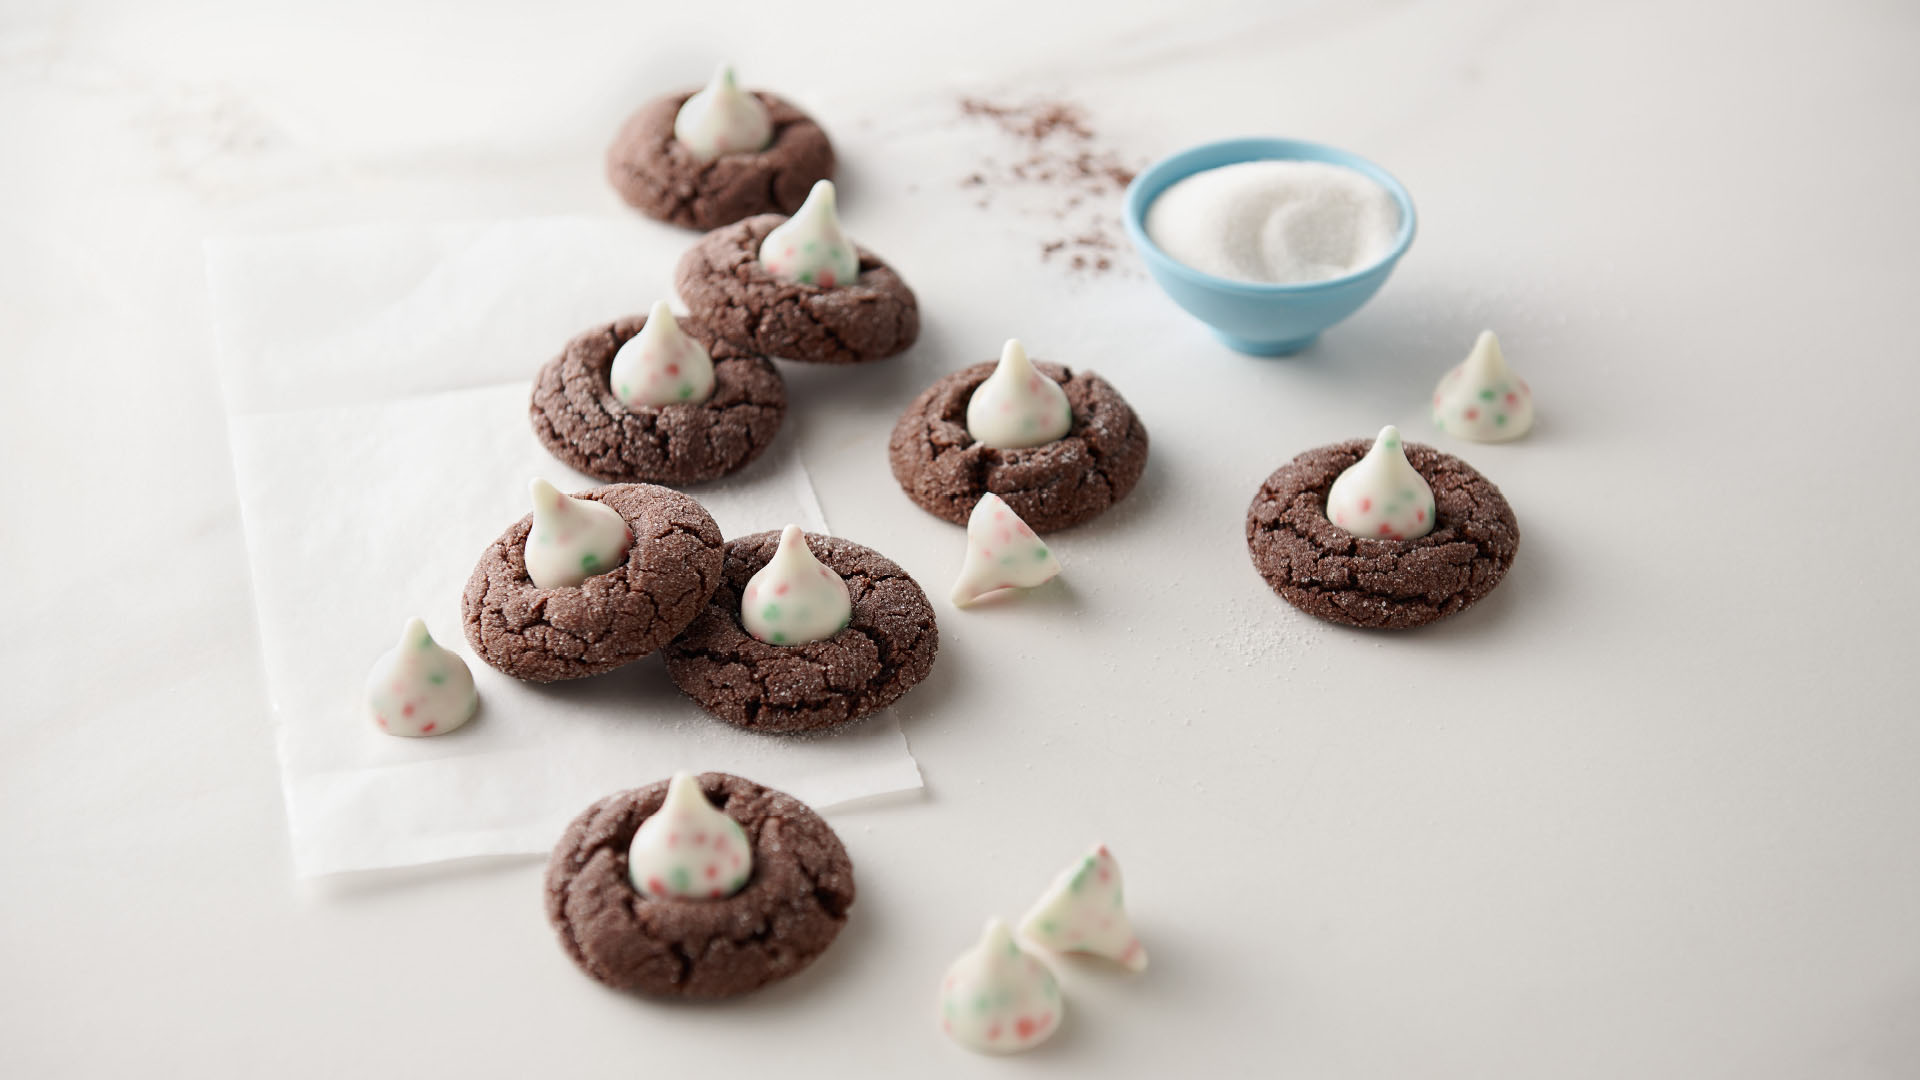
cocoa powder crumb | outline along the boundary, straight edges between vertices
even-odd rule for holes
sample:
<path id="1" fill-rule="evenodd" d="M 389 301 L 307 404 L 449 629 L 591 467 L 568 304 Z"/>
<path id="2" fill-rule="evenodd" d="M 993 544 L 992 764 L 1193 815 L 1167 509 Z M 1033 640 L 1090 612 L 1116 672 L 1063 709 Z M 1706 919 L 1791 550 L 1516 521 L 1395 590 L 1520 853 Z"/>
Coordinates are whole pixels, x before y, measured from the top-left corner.
<path id="1" fill-rule="evenodd" d="M 1060 223 L 1061 232 L 1041 240 L 1040 257 L 1044 262 L 1071 248 L 1076 252 L 1061 264 L 1074 271 L 1101 274 L 1118 271 L 1119 263 L 1104 253 L 1119 251 L 1123 231 L 1117 201 L 1137 171 L 1120 153 L 1101 143 L 1086 109 L 1071 101 L 1043 99 L 1007 104 L 974 95 L 959 98 L 961 116 L 986 121 L 1001 135 L 1018 144 L 1004 167 L 993 157 L 983 156 L 979 168 L 959 181 L 959 187 L 988 189 L 975 205 L 984 209 L 992 206 L 992 194 L 1018 189 L 1025 196 L 1014 203 L 1030 216 L 1042 216 Z"/>

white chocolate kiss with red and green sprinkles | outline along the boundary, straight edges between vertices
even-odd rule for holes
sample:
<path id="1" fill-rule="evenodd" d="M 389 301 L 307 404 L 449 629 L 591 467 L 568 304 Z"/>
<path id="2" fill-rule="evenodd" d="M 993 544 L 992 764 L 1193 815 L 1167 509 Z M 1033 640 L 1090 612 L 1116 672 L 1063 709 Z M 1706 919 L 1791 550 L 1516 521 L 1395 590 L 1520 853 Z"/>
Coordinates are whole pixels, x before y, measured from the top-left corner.
<path id="1" fill-rule="evenodd" d="M 950 596 L 956 606 L 965 607 L 986 595 L 1004 589 L 1036 587 L 1058 575 L 1062 568 L 1051 551 L 997 494 L 987 493 L 977 502 L 969 517 L 967 532 L 968 547 L 963 568 Z"/>
<path id="2" fill-rule="evenodd" d="M 473 677 L 463 658 L 435 643 L 421 618 L 408 620 L 398 644 L 378 658 L 369 673 L 366 691 L 369 708 L 376 725 L 388 734 L 409 737 L 442 735 L 462 727 L 475 713 L 479 702 Z"/>
<path id="3" fill-rule="evenodd" d="M 530 578 L 537 587 L 545 589 L 577 586 L 590 577 L 613 570 L 622 564 L 633 537 L 625 521 L 615 510 L 595 500 L 575 498 L 562 493 L 544 480 L 536 479 L 530 485 L 533 525 L 524 546 L 524 560 Z"/>
<path id="4" fill-rule="evenodd" d="M 1021 933 L 1036 944 L 1056 951 L 1085 953 L 1105 957 L 1134 972 L 1145 971 L 1148 957 L 1132 926 L 1124 906 L 1123 883 L 1118 863 L 1104 844 L 1100 844 L 1059 876 L 1021 922 Z"/>
<path id="5" fill-rule="evenodd" d="M 612 364 L 609 379 L 616 397 L 630 409 L 703 402 L 712 396 L 715 384 L 714 366 L 707 350 L 697 341 L 683 332 L 665 300 L 654 304 L 641 331 L 619 347 Z"/>
<path id="6" fill-rule="evenodd" d="M 969 435 L 984 446 L 999 449 L 1018 449 L 1043 445 L 1065 436 L 1072 426 L 1072 408 L 1061 385 L 1034 369 L 1021 343 L 1016 338 L 1006 341 L 1000 360 L 989 377 L 974 390 L 967 407 L 966 422 Z"/>
<path id="7" fill-rule="evenodd" d="M 1398 429 L 1391 425 L 1384 427 L 1364 457 L 1342 473 L 1332 484 L 1327 497 L 1327 517 L 1335 524 L 1355 536 L 1391 540 L 1410 540 L 1426 535 L 1434 527 L 1435 503 L 1430 485 L 1408 462 Z"/>
<path id="8" fill-rule="evenodd" d="M 1064 1004 L 1056 976 L 1041 960 L 1021 949 L 1000 919 L 989 920 L 978 944 L 953 962 L 945 974 L 941 987 L 940 1020 L 942 1031 L 966 1048 L 984 1052 L 1009 1053 L 1028 1049 L 1046 1040 L 1057 1028 L 1064 1014 Z"/>
<path id="9" fill-rule="evenodd" d="M 662 806 L 641 824 L 628 849 L 628 878 L 636 890 L 653 900 L 693 900 L 720 899 L 740 891 L 752 873 L 752 852 L 743 827 L 710 803 L 694 775 L 681 771 L 671 778 Z"/>
<path id="10" fill-rule="evenodd" d="M 1438 429 L 1475 441 L 1496 442 L 1518 438 L 1530 429 L 1535 414 L 1529 386 L 1508 368 L 1496 335 L 1490 330 L 1481 333 L 1467 359 L 1443 376 L 1432 398 L 1432 421 Z"/>
<path id="11" fill-rule="evenodd" d="M 688 98 L 675 116 L 674 136 L 698 161 L 707 162 L 725 153 L 761 151 L 772 141 L 772 125 L 765 106 L 754 96 L 738 87 L 731 65 L 722 64 L 716 70 L 708 85 Z"/>
<path id="12" fill-rule="evenodd" d="M 802 206 L 786 221 L 769 232 L 758 251 L 759 260 L 768 273 L 779 279 L 826 288 L 850 284 L 858 278 L 858 259 L 854 246 L 846 236 L 837 217 L 835 188 L 830 180 L 817 181 Z"/>
<path id="13" fill-rule="evenodd" d="M 744 628 L 756 639 L 774 645 L 796 645 L 830 638 L 851 623 L 851 598 L 845 580 L 814 557 L 799 526 L 789 524 L 783 531 L 775 553 L 765 566 L 750 578 L 742 594 L 741 620 Z"/>

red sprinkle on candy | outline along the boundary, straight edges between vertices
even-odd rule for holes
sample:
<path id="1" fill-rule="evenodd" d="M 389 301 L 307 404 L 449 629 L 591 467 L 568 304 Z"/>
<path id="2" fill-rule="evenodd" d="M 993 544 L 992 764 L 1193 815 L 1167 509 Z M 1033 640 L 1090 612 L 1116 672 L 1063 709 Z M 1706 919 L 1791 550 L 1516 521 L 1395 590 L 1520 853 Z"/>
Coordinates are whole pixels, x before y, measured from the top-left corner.
<path id="1" fill-rule="evenodd" d="M 1037 1027 L 1037 1023 L 1033 1018 L 1021 1017 L 1016 1020 L 1016 1033 L 1018 1038 L 1024 1040 L 1032 1037 Z"/>
<path id="2" fill-rule="evenodd" d="M 818 274 L 820 288 L 831 288 L 835 286 L 836 282 L 835 274 L 830 270 L 823 270 Z"/>
<path id="3" fill-rule="evenodd" d="M 680 372 L 679 364 L 675 363 L 669 363 L 665 369 L 666 373 L 670 375 L 678 375 Z"/>
<path id="4" fill-rule="evenodd" d="M 660 879 L 656 877 L 650 877 L 648 880 L 648 890 L 652 893 L 658 896 L 663 896 L 668 892 Z"/>
<path id="5" fill-rule="evenodd" d="M 1363 497 L 1360 501 L 1359 510 L 1364 513 L 1370 511 L 1371 505 L 1371 499 Z"/>
<path id="6" fill-rule="evenodd" d="M 1468 408 L 1464 414 L 1466 419 L 1471 420 L 1477 419 L 1479 414 L 1477 408 Z"/>
<path id="7" fill-rule="evenodd" d="M 1379 534 L 1384 537 L 1393 537 L 1393 530 L 1389 524 L 1383 523 L 1380 527 Z"/>
<path id="8" fill-rule="evenodd" d="M 422 728 L 422 732 L 430 734 L 437 728 L 437 722 L 429 722 Z"/>
<path id="9" fill-rule="evenodd" d="M 413 716 L 415 712 L 415 708 L 414 704 L 410 703 L 403 706 L 403 716 L 409 717 Z"/>
<path id="10" fill-rule="evenodd" d="M 705 870 L 705 876 L 710 880 L 716 879 L 718 875 L 718 866 L 709 864 Z"/>
<path id="11" fill-rule="evenodd" d="M 775 586 L 774 590 L 775 596 L 784 596 L 789 590 L 789 585 L 785 581 Z"/>

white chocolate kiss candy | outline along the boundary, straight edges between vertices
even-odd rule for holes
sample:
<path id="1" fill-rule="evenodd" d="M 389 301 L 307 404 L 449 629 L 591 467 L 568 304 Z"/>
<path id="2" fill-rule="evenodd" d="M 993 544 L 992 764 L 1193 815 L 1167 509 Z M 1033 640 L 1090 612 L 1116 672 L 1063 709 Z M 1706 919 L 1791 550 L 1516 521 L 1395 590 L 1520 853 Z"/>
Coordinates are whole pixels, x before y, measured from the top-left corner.
<path id="1" fill-rule="evenodd" d="M 941 1029 L 960 1044 L 976 1051 L 1006 1053 L 1026 1050 L 1044 1041 L 1058 1028 L 1064 1009 L 1058 981 L 1050 969 L 1039 959 L 1019 948 L 1001 919 L 990 920 L 978 944 L 955 960 L 946 972 L 941 989 Z"/>
<path id="2" fill-rule="evenodd" d="M 1377 539 L 1410 540 L 1426 535 L 1435 525 L 1435 500 L 1428 482 L 1408 463 L 1398 429 L 1391 425 L 1384 427 L 1364 457 L 1342 473 L 1330 488 L 1327 501 L 1327 518 L 1353 535 Z"/>
<path id="3" fill-rule="evenodd" d="M 802 206 L 786 221 L 771 231 L 762 243 L 758 254 L 760 262 L 769 273 L 780 279 L 827 288 L 854 283 L 858 276 L 858 257 L 854 247 L 843 231 L 837 217 L 835 188 L 830 180 L 817 181 Z"/>
<path id="4" fill-rule="evenodd" d="M 739 89 L 731 66 L 722 64 L 716 70 L 708 85 L 688 98 L 677 113 L 674 124 L 674 137 L 689 150 L 695 158 L 704 162 L 730 152 L 757 152 L 766 148 L 772 140 L 772 125 L 765 106 L 754 95 Z"/>
<path id="5" fill-rule="evenodd" d="M 630 409 L 658 407 L 681 402 L 696 403 L 706 401 L 713 393 L 716 378 L 710 354 L 700 343 L 682 331 L 665 300 L 654 304 L 641 331 L 619 348 L 610 369 L 610 384 L 617 398 Z"/>
<path id="6" fill-rule="evenodd" d="M 633 538 L 626 522 L 615 510 L 598 501 L 567 496 L 542 479 L 531 482 L 532 528 L 525 543 L 524 557 L 528 573 L 536 587 L 546 589 L 576 586 L 591 577 L 619 567 Z"/>
<path id="7" fill-rule="evenodd" d="M 1533 421 L 1533 404 L 1529 386 L 1509 370 L 1494 332 L 1482 331 L 1467 359 L 1449 371 L 1437 385 L 1432 401 L 1432 421 L 1439 429 L 1474 441 L 1491 442 L 1511 440 L 1527 433 Z"/>
<path id="8" fill-rule="evenodd" d="M 435 643 L 422 620 L 416 617 L 407 622 L 398 644 L 375 661 L 367 679 L 367 700 L 376 724 L 388 734 L 412 737 L 444 734 L 463 726 L 475 713 L 479 702 L 471 672 L 461 657 Z"/>
<path id="9" fill-rule="evenodd" d="M 975 389 L 967 405 L 966 422 L 969 435 L 985 446 L 1000 449 L 1016 449 L 1037 446 L 1060 439 L 1070 430 L 1073 417 L 1071 405 L 1060 385 L 1034 368 L 1018 339 L 1007 340 L 999 363 L 989 377 Z"/>
<path id="10" fill-rule="evenodd" d="M 783 530 L 777 550 L 767 564 L 750 578 L 742 595 L 741 620 L 750 635 L 763 642 L 779 645 L 794 645 L 827 639 L 849 624 L 851 616 L 850 596 L 845 580 L 815 558 L 800 527 L 790 524 Z"/>
<path id="11" fill-rule="evenodd" d="M 1146 970 L 1147 956 L 1124 909 L 1123 886 L 1119 865 L 1103 843 L 1060 875 L 1022 921 L 1021 933 L 1035 943 L 1056 951 L 1086 953 L 1108 958 L 1137 973 Z"/>
<path id="12" fill-rule="evenodd" d="M 1036 587 L 1058 575 L 1062 569 L 1051 551 L 997 494 L 986 493 L 971 511 L 967 528 L 968 547 L 963 568 L 950 597 L 956 606 L 965 607 L 987 594 L 1003 589 Z"/>
<path id="13" fill-rule="evenodd" d="M 751 876 L 752 850 L 742 826 L 710 803 L 695 776 L 681 771 L 671 778 L 662 806 L 639 826 L 629 848 L 629 878 L 635 889 L 651 899 L 718 899 L 737 893 Z"/>

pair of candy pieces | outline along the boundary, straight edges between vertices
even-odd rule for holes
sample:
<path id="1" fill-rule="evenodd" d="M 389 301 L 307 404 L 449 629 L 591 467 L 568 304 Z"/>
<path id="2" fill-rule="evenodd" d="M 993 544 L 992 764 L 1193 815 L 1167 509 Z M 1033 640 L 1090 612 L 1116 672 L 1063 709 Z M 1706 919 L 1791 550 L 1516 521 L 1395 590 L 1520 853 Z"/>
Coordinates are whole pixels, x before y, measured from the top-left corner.
<path id="1" fill-rule="evenodd" d="M 1531 428 L 1534 410 L 1529 386 L 1508 368 L 1496 335 L 1490 330 L 1482 331 L 1468 357 L 1442 377 L 1432 397 L 1432 421 L 1438 429 L 1475 441 L 1496 442 L 1517 439 Z"/>
<path id="2" fill-rule="evenodd" d="M 1031 1049 L 1052 1035 L 1064 1016 L 1064 1001 L 1057 978 L 1045 962 L 1021 946 L 1002 920 L 989 920 L 977 945 L 954 961 L 943 978 L 940 999 L 940 1028 L 962 1046 L 981 1052 L 1008 1053 Z M 1119 865 L 1105 845 L 1100 845 L 1060 874 L 1022 921 L 1019 933 L 1030 943 L 1059 953 L 1080 953 L 1106 958 L 1135 973 L 1146 970 L 1147 956 L 1126 914 Z"/>

